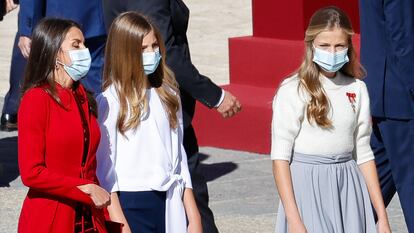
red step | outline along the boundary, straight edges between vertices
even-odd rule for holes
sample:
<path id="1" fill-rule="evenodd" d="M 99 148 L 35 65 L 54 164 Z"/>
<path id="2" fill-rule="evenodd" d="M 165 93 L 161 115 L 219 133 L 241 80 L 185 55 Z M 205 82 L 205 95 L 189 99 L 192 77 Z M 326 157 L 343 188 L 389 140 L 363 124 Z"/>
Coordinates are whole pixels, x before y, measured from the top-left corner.
<path id="1" fill-rule="evenodd" d="M 244 37 L 229 38 L 229 58 L 230 80 L 231 84 L 249 85 L 261 87 L 276 87 L 279 83 L 280 79 L 288 76 L 296 71 L 302 62 L 304 50 L 304 41 L 299 41 L 285 40 L 248 36 L 247 36 Z M 357 53 L 359 53 L 359 34 L 355 34 L 353 40 Z"/>
<path id="2" fill-rule="evenodd" d="M 320 8 L 333 5 L 337 6 L 346 12 L 349 16 L 354 27 L 355 32 L 359 33 L 359 23 L 358 0 L 291 0 L 287 1 L 273 0 L 252 0 L 253 22 L 253 35 L 259 37 L 263 37 L 293 40 L 303 40 L 304 36 L 303 35 L 305 30 L 308 25 L 310 18 L 315 11 Z"/>
<path id="3" fill-rule="evenodd" d="M 250 86 L 233 84 L 222 87 L 239 98 L 243 105 L 242 110 L 238 115 L 228 119 L 224 119 L 216 110 L 207 108 L 201 104 L 197 102 L 196 113 L 193 123 L 195 128 L 198 140 L 200 146 L 212 146 L 221 148 L 253 152 L 257 153 L 270 154 L 270 148 L 271 123 L 272 111 L 272 102 L 275 92 L 275 88 L 265 88 Z"/>
<path id="4" fill-rule="evenodd" d="M 289 75 L 297 69 L 301 62 L 304 49 L 304 42 L 257 37 L 249 36 L 245 37 L 229 38 L 229 57 L 230 83 L 233 84 L 250 85 L 259 87 L 272 88 L 276 87 L 279 83 L 280 79 Z"/>

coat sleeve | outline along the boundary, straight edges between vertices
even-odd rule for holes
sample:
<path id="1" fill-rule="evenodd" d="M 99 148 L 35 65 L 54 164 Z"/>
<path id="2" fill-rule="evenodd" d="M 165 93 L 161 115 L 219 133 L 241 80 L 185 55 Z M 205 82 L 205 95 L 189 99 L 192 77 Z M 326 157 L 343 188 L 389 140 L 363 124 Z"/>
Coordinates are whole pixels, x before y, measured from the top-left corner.
<path id="1" fill-rule="evenodd" d="M 207 77 L 200 74 L 196 68 L 192 63 L 185 33 L 186 28 L 182 28 L 178 29 L 173 27 L 173 20 L 172 15 L 179 12 L 172 12 L 171 4 L 179 4 L 180 0 L 174 3 L 170 2 L 175 0 L 135 0 L 131 8 L 136 11 L 142 13 L 150 18 L 150 19 L 159 29 L 167 49 L 167 62 L 168 64 L 174 72 L 178 83 L 179 83 L 180 89 L 188 93 L 195 99 L 199 101 L 207 107 L 212 108 L 218 103 L 222 94 L 222 90 Z M 182 32 L 178 36 L 177 31 Z M 187 27 L 183 23 L 182 27 Z M 183 17 L 180 18 L 184 21 Z M 176 9 L 177 11 L 182 9 Z"/>
<path id="2" fill-rule="evenodd" d="M 94 182 L 87 180 L 63 175 L 49 170 L 46 165 L 46 130 L 48 126 L 48 117 L 49 113 L 48 104 L 50 98 L 46 92 L 40 89 L 32 89 L 25 94 L 21 102 L 18 115 L 18 126 L 19 130 L 18 141 L 18 161 L 22 182 L 30 188 L 49 195 L 55 196 L 59 198 L 68 199 L 92 205 L 93 203 L 90 197 L 81 191 L 77 186 L 88 184 Z"/>
<path id="3" fill-rule="evenodd" d="M 187 157 L 183 144 L 183 133 L 184 135 L 183 128 L 183 122 L 181 104 L 180 107 L 178 114 L 177 113 L 179 123 L 178 126 L 178 134 L 179 146 L 181 154 L 181 176 L 182 176 L 185 183 L 185 188 L 191 188 L 192 190 L 192 184 L 191 177 L 189 171 Z"/>
<path id="4" fill-rule="evenodd" d="M 116 158 L 117 152 L 116 148 L 117 140 L 117 117 L 119 110 L 118 104 L 113 101 L 109 101 L 108 98 L 101 94 L 97 97 L 98 109 L 98 121 L 101 132 L 101 140 L 97 152 L 97 176 L 101 186 L 109 192 L 115 192 L 119 190 L 115 168 Z"/>
<path id="5" fill-rule="evenodd" d="M 390 47 L 384 49 L 391 49 L 392 56 L 397 59 L 397 63 L 399 66 L 401 73 L 408 74 L 414 74 L 414 68 L 413 64 L 414 60 L 414 15 L 413 11 L 414 7 L 414 1 L 410 0 L 385 0 L 383 3 L 383 8 L 385 20 L 385 28 Z M 412 96 L 414 96 L 414 79 L 412 75 L 401 75 L 399 76 L 410 91 Z"/>
<path id="6" fill-rule="evenodd" d="M 44 16 L 45 7 L 46 3 L 46 0 L 20 0 L 20 7 L 18 17 L 18 31 L 21 36 L 24 36 L 31 37 L 33 29 L 37 24 Z"/>

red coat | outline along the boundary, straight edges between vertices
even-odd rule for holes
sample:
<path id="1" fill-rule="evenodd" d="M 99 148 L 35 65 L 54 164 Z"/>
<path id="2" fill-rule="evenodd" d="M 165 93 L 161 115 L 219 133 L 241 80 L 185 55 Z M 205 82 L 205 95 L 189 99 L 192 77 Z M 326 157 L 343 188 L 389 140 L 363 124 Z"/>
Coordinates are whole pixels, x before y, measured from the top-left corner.
<path id="1" fill-rule="evenodd" d="M 97 183 L 96 172 L 96 159 L 95 155 L 100 138 L 100 131 L 95 117 L 89 113 L 85 91 L 81 85 L 78 90 L 84 100 L 82 106 L 87 116 L 90 135 L 89 151 L 84 171 L 85 177 L 81 180 L 80 176 L 84 137 L 81 119 L 72 91 L 58 86 L 57 91 L 62 103 L 67 109 L 61 106 L 41 87 L 31 89 L 23 96 L 18 113 L 18 159 L 20 172 L 23 183 L 28 186 L 29 190 L 22 207 L 18 228 L 18 233 L 42 233 L 49 232 L 74 233 L 75 208 L 78 203 L 94 206 L 89 196 L 78 189 L 77 186 L 90 183 Z M 92 207 L 96 217 L 96 221 L 101 232 L 105 232 L 104 225 L 103 212 Z"/>

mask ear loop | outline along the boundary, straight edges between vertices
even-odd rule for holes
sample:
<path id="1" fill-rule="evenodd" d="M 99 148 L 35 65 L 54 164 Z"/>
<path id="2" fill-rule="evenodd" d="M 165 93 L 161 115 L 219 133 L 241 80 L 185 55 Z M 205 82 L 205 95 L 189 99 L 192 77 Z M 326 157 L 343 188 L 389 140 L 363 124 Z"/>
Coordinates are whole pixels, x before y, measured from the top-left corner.
<path id="1" fill-rule="evenodd" d="M 57 64 L 64 66 L 65 64 L 56 59 L 56 65 L 59 65 Z"/>
<path id="2" fill-rule="evenodd" d="M 56 64 L 62 65 L 63 66 L 67 66 L 67 65 L 60 61 L 58 60 L 60 59 L 56 58 Z M 63 48 L 59 48 L 60 52 L 65 53 L 64 49 L 63 51 L 62 49 Z M 72 62 L 72 58 L 69 56 L 71 60 Z"/>

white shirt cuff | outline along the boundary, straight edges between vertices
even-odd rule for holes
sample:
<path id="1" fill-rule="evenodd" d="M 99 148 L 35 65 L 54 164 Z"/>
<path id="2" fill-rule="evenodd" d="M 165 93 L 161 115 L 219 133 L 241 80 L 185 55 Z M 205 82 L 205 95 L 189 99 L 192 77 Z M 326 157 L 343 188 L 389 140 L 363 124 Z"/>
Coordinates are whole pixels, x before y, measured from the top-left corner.
<path id="1" fill-rule="evenodd" d="M 224 99 L 225 95 L 225 92 L 222 88 L 222 93 L 220 98 L 218 102 L 214 107 L 216 107 L 216 108 L 220 106 Z"/>

